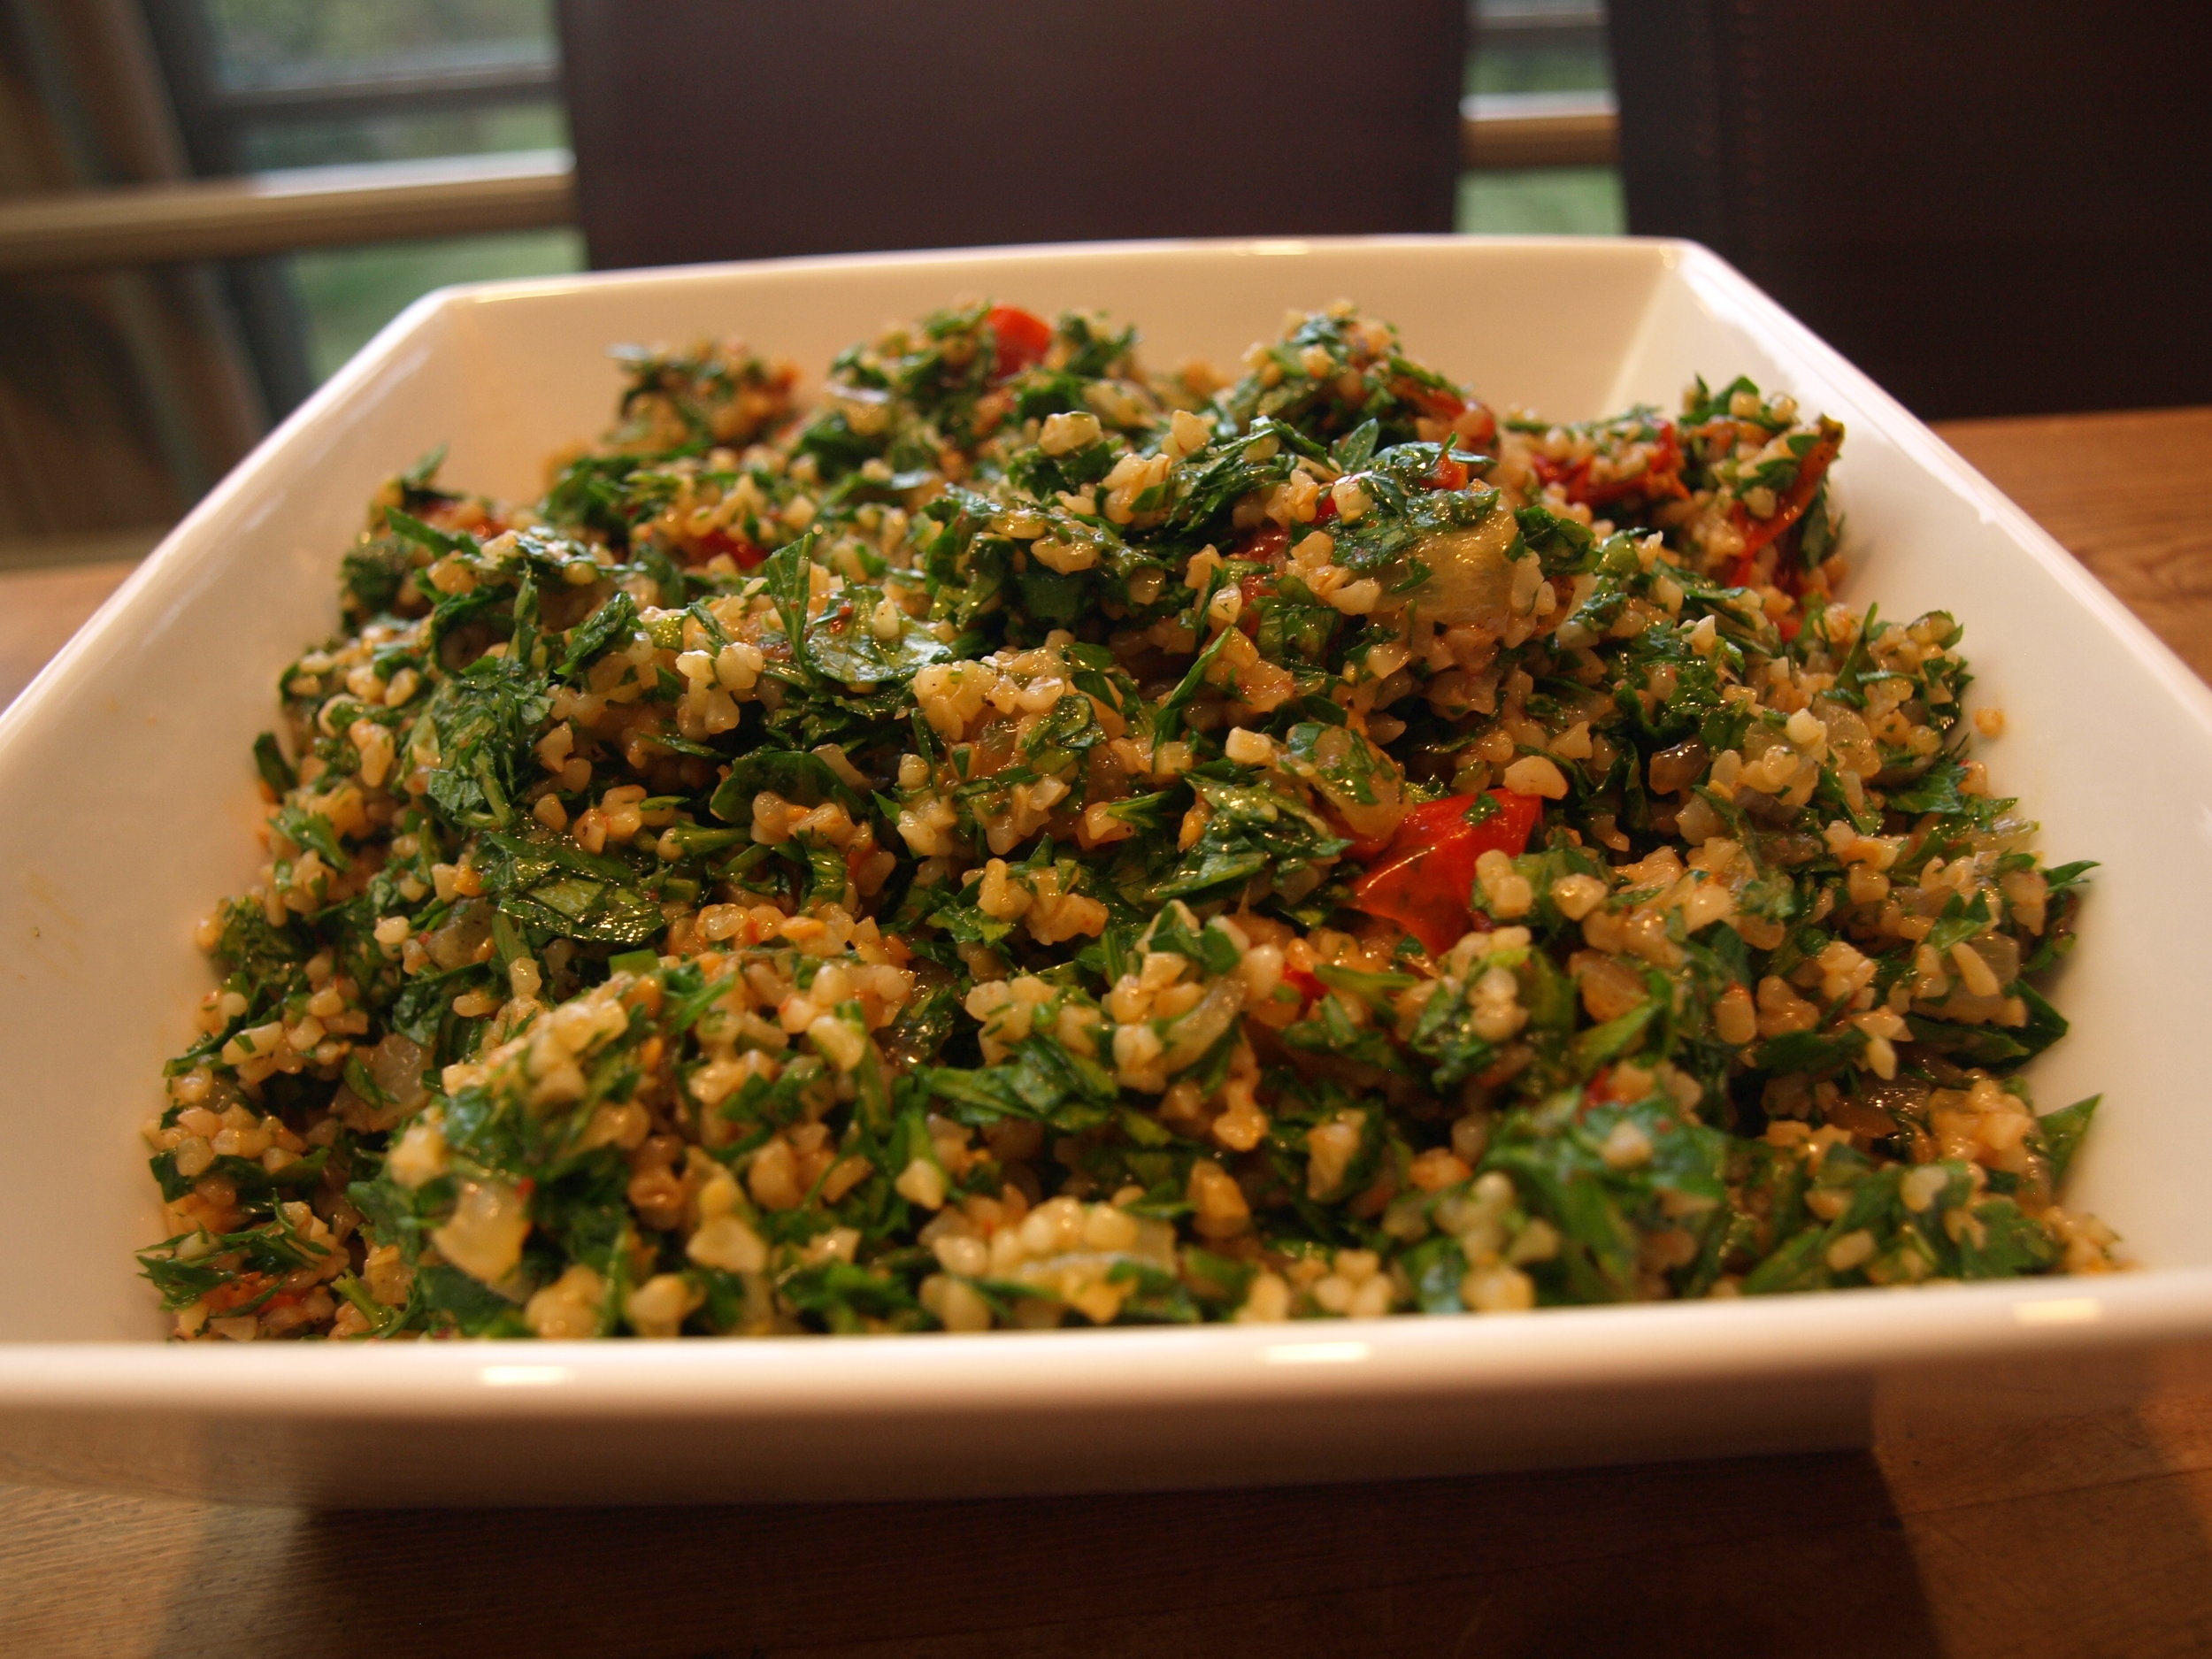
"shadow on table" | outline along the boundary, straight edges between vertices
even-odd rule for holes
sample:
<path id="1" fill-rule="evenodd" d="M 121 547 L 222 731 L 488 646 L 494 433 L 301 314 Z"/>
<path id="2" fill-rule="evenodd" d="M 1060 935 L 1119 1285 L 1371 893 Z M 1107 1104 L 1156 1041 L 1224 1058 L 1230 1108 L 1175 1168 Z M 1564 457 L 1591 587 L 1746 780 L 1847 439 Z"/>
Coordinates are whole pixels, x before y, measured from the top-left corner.
<path id="1" fill-rule="evenodd" d="M 1476 1658 L 1555 1653 L 1870 1655 L 1904 1659 L 1941 1652 L 1905 1534 L 1873 1458 L 1855 1454 L 1323 1488 L 864 1506 L 324 1513 L 301 1518 L 256 1616 L 227 1624 L 241 1653 L 305 1640 L 320 1654 L 731 1655 L 1030 1655 L 1204 1654 L 1210 1659 L 1409 1654 Z M 205 1638 L 209 1608 L 178 1609 L 176 1652 Z M 204 1548 L 219 1563 L 228 1526 L 252 1527 L 249 1511 L 215 1513 Z"/>

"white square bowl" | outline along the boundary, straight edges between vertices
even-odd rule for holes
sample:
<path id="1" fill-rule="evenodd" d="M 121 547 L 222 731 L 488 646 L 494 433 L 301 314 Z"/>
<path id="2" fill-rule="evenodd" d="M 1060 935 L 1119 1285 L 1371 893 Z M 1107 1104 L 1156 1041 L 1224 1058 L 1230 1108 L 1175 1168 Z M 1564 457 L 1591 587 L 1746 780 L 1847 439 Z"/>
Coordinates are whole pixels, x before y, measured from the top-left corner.
<path id="1" fill-rule="evenodd" d="M 1288 1481 L 1801 1448 L 1851 1441 L 1877 1381 L 1941 1363 L 2008 1364 L 2040 1352 L 2128 1357 L 2212 1333 L 2212 1122 L 2200 1079 L 2198 997 L 2212 981 L 2212 695 L 2070 557 L 1911 416 L 1718 259 L 1694 245 L 1651 241 L 1419 240 L 1091 246 L 781 262 L 449 289 L 411 308 L 212 493 L 0 720 L 0 936 L 12 940 L 0 1002 L 0 1478 L 331 1503 L 863 1497 Z M 986 294 L 1042 311 L 1099 305 L 1143 328 L 1150 362 L 1233 358 L 1283 312 L 1348 296 L 1402 326 L 1409 349 L 1502 403 L 1580 419 L 1744 372 L 1849 425 L 1836 487 L 1848 512 L 1854 599 L 1901 617 L 1941 605 L 1961 616 L 1983 695 L 2006 707 L 2009 735 L 1985 749 L 1995 781 L 2040 818 L 2050 857 L 2104 859 L 2058 1000 L 2077 1027 L 2033 1071 L 2045 1109 L 2101 1089 L 2107 1099 L 2070 1196 L 2116 1225 L 2147 1271 L 2114 1278 L 1318 1325 L 670 1343 L 171 1346 L 131 1256 L 160 1231 L 139 1134 L 209 978 L 191 925 L 256 864 L 249 741 L 271 723 L 280 669 L 336 624 L 334 565 L 379 480 L 449 441 L 448 480 L 499 495 L 534 496 L 545 455 L 605 424 L 618 382 L 607 346 L 735 333 L 812 371 L 884 319 Z"/>

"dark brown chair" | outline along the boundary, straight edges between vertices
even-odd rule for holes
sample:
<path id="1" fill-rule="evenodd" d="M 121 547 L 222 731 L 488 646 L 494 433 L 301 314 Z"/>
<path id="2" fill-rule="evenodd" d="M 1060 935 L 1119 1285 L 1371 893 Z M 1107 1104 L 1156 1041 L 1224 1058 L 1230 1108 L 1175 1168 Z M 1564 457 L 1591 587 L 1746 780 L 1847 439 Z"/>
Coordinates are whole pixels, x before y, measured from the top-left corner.
<path id="1" fill-rule="evenodd" d="M 1622 169 L 1631 230 L 1696 238 L 1729 257 L 1917 411 L 1931 418 L 2212 402 L 2212 10 L 2200 0 L 2136 0 L 2100 7 L 2058 0 L 1610 0 L 1610 36 L 1620 111 Z"/>
<path id="2" fill-rule="evenodd" d="M 593 265 L 608 267 L 822 252 L 1130 237 L 1448 231 L 1454 222 L 1464 0 L 561 0 L 559 11 L 582 219 Z"/>

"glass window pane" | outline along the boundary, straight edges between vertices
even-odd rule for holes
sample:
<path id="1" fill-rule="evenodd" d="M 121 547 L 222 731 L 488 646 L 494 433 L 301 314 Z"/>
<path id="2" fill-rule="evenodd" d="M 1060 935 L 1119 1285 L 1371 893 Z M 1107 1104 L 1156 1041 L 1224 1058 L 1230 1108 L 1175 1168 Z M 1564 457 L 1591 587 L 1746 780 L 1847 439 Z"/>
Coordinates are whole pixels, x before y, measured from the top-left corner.
<path id="1" fill-rule="evenodd" d="M 292 167 L 423 158 L 446 156 L 567 147 L 569 137 L 565 111 L 555 101 L 539 101 L 476 109 L 416 110 L 315 121 L 263 122 L 242 133 L 242 148 L 247 169 L 257 172 Z"/>
<path id="2" fill-rule="evenodd" d="M 309 361 L 317 381 L 326 379 L 408 303 L 434 288 L 457 282 L 571 273 L 586 267 L 581 234 L 568 228 L 296 254 L 287 262 L 306 311 Z"/>
<path id="3" fill-rule="evenodd" d="M 1609 89 L 1610 75 L 1605 44 L 1605 12 L 1602 0 L 1475 0 L 1469 13 L 1469 57 L 1464 85 L 1467 93 L 1489 95 L 1536 92 L 1594 91 Z"/>
<path id="4" fill-rule="evenodd" d="M 1563 167 L 1525 170 L 1471 172 L 1462 174 L 1455 227 L 1461 232 L 1501 234 L 1621 234 L 1625 229 L 1624 208 L 1617 171 L 1609 167 Z"/>
<path id="5" fill-rule="evenodd" d="M 552 86 L 558 50 L 550 0 L 198 0 L 207 24 L 220 114 L 236 165 L 250 172 L 561 148 L 570 142 L 565 111 Z M 388 320 L 424 292 L 449 283 L 574 272 L 586 264 L 580 235 L 566 229 L 304 252 L 274 262 L 276 279 L 289 292 L 309 379 L 326 379 Z"/>
<path id="6" fill-rule="evenodd" d="M 294 85 L 307 81 L 420 73 L 434 70 L 547 64 L 555 55 L 555 35 L 549 0 L 204 0 L 220 83 L 227 89 Z"/>

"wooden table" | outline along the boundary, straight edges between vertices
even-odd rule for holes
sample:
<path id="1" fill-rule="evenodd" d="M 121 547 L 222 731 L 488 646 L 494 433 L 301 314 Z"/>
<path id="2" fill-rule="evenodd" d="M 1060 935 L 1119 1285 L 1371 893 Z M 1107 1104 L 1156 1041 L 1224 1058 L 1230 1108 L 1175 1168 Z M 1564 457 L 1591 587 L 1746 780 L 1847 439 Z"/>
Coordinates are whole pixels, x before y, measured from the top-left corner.
<path id="1" fill-rule="evenodd" d="M 20 1655 L 375 1654 L 900 1656 L 1204 1654 L 1208 1659 L 1416 1654 L 1472 1658 L 1625 1650 L 1643 1655 L 2147 1655 L 2212 1652 L 2212 1355 L 2183 1355 L 2083 1396 L 2078 1379 L 2026 1371 L 1932 1380 L 1884 1402 L 1870 1452 L 1315 1489 L 944 1504 L 580 1511 L 302 1512 L 0 1487 L 0 1651 Z M 2212 677 L 2212 532 L 2199 503 L 2212 479 L 2212 410 L 1952 425 L 1944 434 L 2048 526 L 2193 664 Z M 0 690 L 11 695 L 121 572 L 88 570 L 0 580 Z"/>

